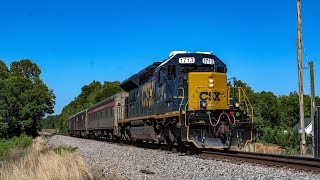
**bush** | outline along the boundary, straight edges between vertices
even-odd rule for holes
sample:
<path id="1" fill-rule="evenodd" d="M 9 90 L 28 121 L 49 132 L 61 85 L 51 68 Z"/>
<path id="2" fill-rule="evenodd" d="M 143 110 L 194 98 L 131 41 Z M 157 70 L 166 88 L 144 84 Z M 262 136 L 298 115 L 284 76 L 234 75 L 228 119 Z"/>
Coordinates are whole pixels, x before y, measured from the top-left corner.
<path id="1" fill-rule="evenodd" d="M 19 137 L 14 137 L 10 139 L 7 140 L 3 139 L 0 140 L 0 160 L 3 160 L 8 159 L 8 156 L 11 150 L 12 151 L 14 149 L 24 149 L 28 147 L 32 144 L 32 137 L 26 135 L 22 135 Z"/>
<path id="2" fill-rule="evenodd" d="M 267 127 L 262 129 L 262 135 L 260 136 L 260 140 L 267 143 L 275 144 L 282 147 L 286 149 L 293 149 L 295 150 L 300 144 L 299 138 L 299 134 L 297 129 L 291 129 L 277 128 L 273 128 Z"/>
<path id="3" fill-rule="evenodd" d="M 14 143 L 15 147 L 19 148 L 23 148 L 24 149 L 28 147 L 32 144 L 32 139 L 33 141 L 32 137 L 28 136 L 24 134 L 19 137 L 17 138 L 14 138 Z"/>
<path id="4" fill-rule="evenodd" d="M 61 155 L 65 153 L 72 153 L 74 152 L 79 148 L 75 147 L 70 147 L 64 146 L 60 146 L 54 149 L 54 151 L 55 153 Z"/>

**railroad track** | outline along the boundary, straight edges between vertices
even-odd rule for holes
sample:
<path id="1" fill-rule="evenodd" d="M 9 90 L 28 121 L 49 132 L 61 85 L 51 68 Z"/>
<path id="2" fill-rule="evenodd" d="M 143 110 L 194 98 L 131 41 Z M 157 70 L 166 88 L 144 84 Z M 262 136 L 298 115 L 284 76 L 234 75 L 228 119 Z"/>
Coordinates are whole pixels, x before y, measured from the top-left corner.
<path id="1" fill-rule="evenodd" d="M 251 163 L 277 167 L 288 168 L 306 171 L 310 171 L 320 173 L 320 160 L 312 158 L 289 156 L 270 154 L 258 153 L 254 153 L 235 151 L 230 150 L 226 151 L 222 150 L 212 150 L 208 151 L 207 149 L 201 149 L 195 151 L 199 158 L 210 159 L 216 159 L 229 161 L 234 162 L 247 162 Z M 160 144 L 142 143 L 136 144 L 125 142 L 121 142 L 112 140 L 100 139 L 90 139 L 96 141 L 102 141 L 112 143 L 116 143 L 120 145 L 134 145 L 141 148 L 157 149 L 170 150 L 164 145 Z M 69 136 L 65 134 L 55 134 L 58 135 Z M 185 151 L 186 149 L 182 150 Z"/>
<path id="2" fill-rule="evenodd" d="M 199 156 L 200 158 L 211 159 L 218 159 L 234 161 L 241 162 L 246 162 L 271 166 L 289 168 L 299 170 L 317 172 L 315 173 L 320 173 L 320 160 L 319 160 L 312 158 L 301 157 L 289 156 L 269 154 L 257 153 L 253 153 L 234 151 L 222 151 L 216 150 L 210 151 L 204 150 Z"/>

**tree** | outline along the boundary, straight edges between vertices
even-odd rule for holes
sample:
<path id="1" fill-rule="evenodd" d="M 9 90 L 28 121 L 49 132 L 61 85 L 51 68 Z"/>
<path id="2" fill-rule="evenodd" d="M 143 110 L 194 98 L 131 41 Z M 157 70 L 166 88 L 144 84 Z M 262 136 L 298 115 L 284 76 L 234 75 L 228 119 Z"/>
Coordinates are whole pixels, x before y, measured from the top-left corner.
<path id="1" fill-rule="evenodd" d="M 257 123 L 262 127 L 272 127 L 276 126 L 280 123 L 279 120 L 279 110 L 277 98 L 272 92 L 263 92 L 265 91 L 256 94 L 255 112 L 255 116 L 257 117 Z"/>
<path id="2" fill-rule="evenodd" d="M 0 60 L 0 80 L 3 80 L 8 78 L 9 74 L 9 70 L 7 66 L 4 62 Z"/>
<path id="3" fill-rule="evenodd" d="M 290 128 L 297 124 L 299 120 L 299 95 L 296 93 L 298 92 L 295 92 L 291 93 L 287 96 L 284 95 L 279 97 L 278 100 L 279 104 L 280 120 L 281 121 L 280 124 L 282 127 L 286 127 Z"/>
<path id="4" fill-rule="evenodd" d="M 26 59 L 19 61 L 15 61 L 11 63 L 10 69 L 10 73 L 14 76 L 22 75 L 22 76 L 26 78 L 31 79 L 39 78 L 41 71 L 37 64 L 33 63 L 29 60 L 27 59 Z"/>
<path id="5" fill-rule="evenodd" d="M 58 120 L 59 116 L 57 115 L 52 115 L 48 116 L 41 121 L 42 128 L 47 129 L 56 129 L 57 127 Z"/>
<path id="6" fill-rule="evenodd" d="M 18 136 L 22 133 L 25 133 L 29 135 L 36 136 L 38 135 L 37 131 L 40 127 L 40 120 L 47 114 L 53 113 L 53 109 L 55 102 L 55 97 L 52 90 L 47 87 L 40 78 L 40 68 L 29 60 L 21 60 L 23 61 L 13 62 L 12 65 L 9 76 L 6 80 L 2 81 L 2 86 L 0 94 L 0 118 L 3 125 L 0 124 L 1 127 L 7 128 L 7 132 L 8 136 Z"/>
<path id="7" fill-rule="evenodd" d="M 7 66 L 4 62 L 0 60 L 0 133 L 0 137 L 7 137 L 8 124 L 6 123 L 4 118 L 3 116 L 4 110 L 1 109 L 1 107 L 3 107 L 5 106 L 5 102 L 3 98 L 5 94 L 4 91 L 5 80 L 8 78 L 9 74 L 9 70 Z"/>
<path id="8" fill-rule="evenodd" d="M 95 96 L 95 102 L 97 102 L 102 101 L 102 100 L 107 98 L 113 95 L 123 91 L 123 90 L 120 86 L 120 82 L 118 81 L 113 82 L 105 81 L 102 87 L 97 93 Z"/>

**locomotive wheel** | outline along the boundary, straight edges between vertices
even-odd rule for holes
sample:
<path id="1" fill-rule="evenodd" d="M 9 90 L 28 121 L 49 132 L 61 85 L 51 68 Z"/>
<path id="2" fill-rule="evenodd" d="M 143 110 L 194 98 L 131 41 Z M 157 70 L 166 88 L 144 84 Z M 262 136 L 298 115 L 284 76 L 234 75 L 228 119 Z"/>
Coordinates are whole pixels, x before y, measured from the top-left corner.
<path id="1" fill-rule="evenodd" d="M 194 155 L 195 153 L 195 147 L 192 145 L 190 145 L 185 148 L 187 148 L 186 151 L 186 155 Z"/>

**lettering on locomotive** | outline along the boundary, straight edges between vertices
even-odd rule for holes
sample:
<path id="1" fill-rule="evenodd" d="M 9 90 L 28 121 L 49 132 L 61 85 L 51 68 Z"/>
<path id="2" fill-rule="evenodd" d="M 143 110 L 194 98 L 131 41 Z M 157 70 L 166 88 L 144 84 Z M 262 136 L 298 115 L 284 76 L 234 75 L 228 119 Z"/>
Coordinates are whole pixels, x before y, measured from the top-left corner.
<path id="1" fill-rule="evenodd" d="M 214 59 L 210 58 L 203 58 L 202 60 L 203 64 L 215 65 L 214 64 Z"/>
<path id="2" fill-rule="evenodd" d="M 203 101 L 210 100 L 211 102 L 212 98 L 212 93 L 210 92 L 200 92 L 200 99 Z M 221 93 L 219 92 L 213 92 L 214 97 L 213 98 L 214 101 L 220 101 L 220 98 L 219 97 Z"/>
<path id="3" fill-rule="evenodd" d="M 154 87 L 154 82 L 152 81 L 143 86 L 142 91 L 142 106 L 145 107 L 150 107 L 154 105 L 154 100 L 153 93 L 155 86 Z"/>
<path id="4" fill-rule="evenodd" d="M 191 64 L 195 63 L 195 58 L 193 57 L 183 57 L 179 58 L 179 63 L 182 64 Z"/>

